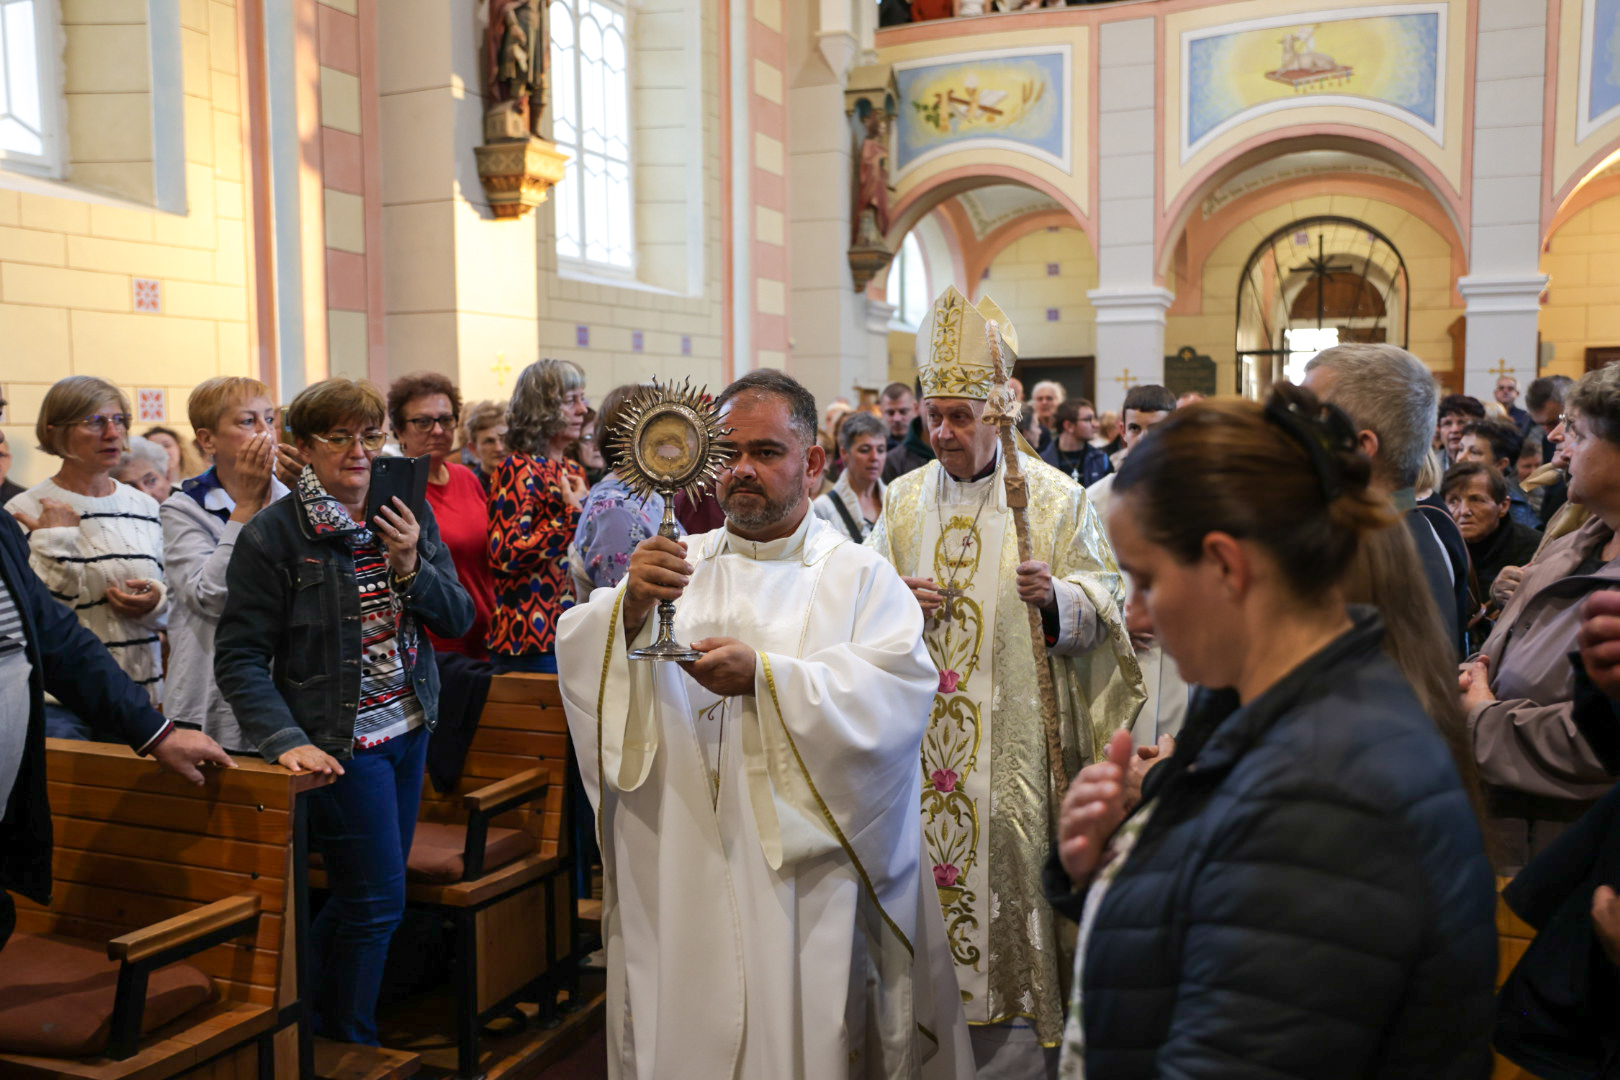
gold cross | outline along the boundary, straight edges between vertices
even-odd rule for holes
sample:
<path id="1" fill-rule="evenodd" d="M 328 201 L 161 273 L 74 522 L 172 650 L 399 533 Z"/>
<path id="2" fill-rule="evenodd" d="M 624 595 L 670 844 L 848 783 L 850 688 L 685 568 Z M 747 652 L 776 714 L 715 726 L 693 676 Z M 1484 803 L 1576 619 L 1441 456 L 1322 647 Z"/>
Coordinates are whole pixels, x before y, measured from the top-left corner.
<path id="1" fill-rule="evenodd" d="M 1127 366 L 1120 376 L 1114 377 L 1112 381 L 1116 381 L 1121 383 L 1123 388 L 1127 390 L 1132 386 L 1140 382 L 1140 379 L 1132 376 Z"/>
<path id="2" fill-rule="evenodd" d="M 1488 373 L 1496 374 L 1499 378 L 1506 375 L 1515 375 L 1515 370 L 1508 367 L 1506 363 L 1505 358 L 1501 358 L 1497 367 L 1492 369 L 1488 369 Z"/>
<path id="3" fill-rule="evenodd" d="M 504 388 L 505 380 L 512 370 L 511 366 L 506 360 L 504 352 L 499 352 L 496 361 L 490 370 L 497 376 L 497 387 Z"/>

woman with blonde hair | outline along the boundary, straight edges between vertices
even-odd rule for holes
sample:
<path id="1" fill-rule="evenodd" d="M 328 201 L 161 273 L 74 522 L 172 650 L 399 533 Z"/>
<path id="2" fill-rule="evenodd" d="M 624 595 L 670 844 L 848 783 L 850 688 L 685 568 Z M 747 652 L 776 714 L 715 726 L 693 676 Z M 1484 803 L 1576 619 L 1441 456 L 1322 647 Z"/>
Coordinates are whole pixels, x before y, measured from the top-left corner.
<path id="1" fill-rule="evenodd" d="M 566 360 L 542 359 L 526 367 L 517 380 L 508 411 L 507 446 L 510 452 L 491 477 L 489 551 L 496 598 L 488 644 L 495 671 L 556 672 L 554 649 L 557 620 L 575 602 L 574 587 L 566 560 L 588 489 L 583 468 L 565 455 L 569 445 L 580 438 L 589 408 L 582 369 Z"/>
<path id="2" fill-rule="evenodd" d="M 169 688 L 165 706 L 168 716 L 202 729 L 230 751 L 256 752 L 256 746 L 243 734 L 214 677 L 214 638 L 227 601 L 226 576 L 241 531 L 263 510 L 289 492 L 274 473 L 278 415 L 268 387 L 256 378 L 224 376 L 204 381 L 193 390 L 188 401 L 188 420 L 213 465 L 202 473 L 184 481 L 162 505 L 160 514 L 174 603 L 169 625 Z"/>
<path id="3" fill-rule="evenodd" d="M 35 426 L 40 450 L 62 459 L 57 474 L 14 497 L 4 507 L 30 532 L 31 565 L 57 599 L 74 611 L 80 622 L 105 644 L 119 665 L 157 706 L 164 699 L 160 636 L 168 609 L 162 534 L 156 501 L 146 493 L 111 478 L 126 448 L 130 422 L 130 402 L 115 385 L 94 376 L 69 376 L 48 389 Z M 47 705 L 47 735 L 90 739 L 90 725 L 60 706 Z"/>

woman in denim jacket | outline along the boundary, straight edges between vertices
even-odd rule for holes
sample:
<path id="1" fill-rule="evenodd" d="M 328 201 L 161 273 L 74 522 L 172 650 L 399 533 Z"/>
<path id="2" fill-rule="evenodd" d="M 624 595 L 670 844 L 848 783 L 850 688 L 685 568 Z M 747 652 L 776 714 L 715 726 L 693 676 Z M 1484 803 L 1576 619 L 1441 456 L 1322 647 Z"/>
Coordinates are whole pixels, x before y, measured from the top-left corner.
<path id="1" fill-rule="evenodd" d="M 227 571 L 227 603 L 215 637 L 215 675 L 244 735 L 266 759 L 290 769 L 336 775 L 336 782 L 316 792 L 312 805 L 313 838 L 324 855 L 332 895 L 313 925 L 316 1031 L 336 1040 L 376 1045 L 375 1006 L 389 942 L 404 913 L 406 860 L 414 833 L 429 733 L 437 720 L 439 681 L 426 628 L 449 639 L 466 633 L 475 614 L 428 507 L 419 521 L 398 498 L 369 522 L 363 520 L 373 461 L 383 446 L 385 403 L 380 391 L 366 383 L 335 377 L 303 390 L 288 408 L 287 425 L 307 461 L 291 495 L 261 512 L 241 533 Z"/>

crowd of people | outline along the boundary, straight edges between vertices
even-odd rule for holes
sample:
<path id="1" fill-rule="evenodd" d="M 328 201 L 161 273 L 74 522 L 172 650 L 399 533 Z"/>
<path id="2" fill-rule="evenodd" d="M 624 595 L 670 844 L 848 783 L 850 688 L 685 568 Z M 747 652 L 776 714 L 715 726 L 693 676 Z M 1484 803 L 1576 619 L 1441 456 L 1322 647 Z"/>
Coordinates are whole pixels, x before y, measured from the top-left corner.
<path id="1" fill-rule="evenodd" d="M 1492 402 L 1441 392 L 1424 363 L 1393 345 L 1336 345 L 1262 402 L 1198 400 L 1157 385 L 1132 386 L 1117 417 L 1050 381 L 997 383 L 991 350 L 1012 354 L 1006 315 L 948 289 L 924 325 L 917 383 L 887 385 L 867 408 L 819 403 L 788 375 L 752 371 L 717 396 L 731 455 L 713 493 L 677 499 L 680 536 L 658 536 L 665 505 L 618 475 L 613 438 L 639 385 L 593 397 L 578 365 L 542 359 L 523 369 L 509 402 L 468 404 L 444 374 L 408 374 L 384 389 L 338 377 L 305 388 L 284 409 L 251 377 L 210 378 L 189 395 L 190 441 L 165 428 L 132 435 L 128 396 L 100 377 L 65 377 L 44 395 L 34 436 L 58 469 L 33 487 L 7 486 L 0 534 L 0 887 L 38 898 L 50 884 L 42 737 L 121 740 L 192 779 L 243 754 L 336 779 L 315 794 L 311 830 L 331 891 L 312 928 L 317 1031 L 374 1045 L 384 964 L 404 911 L 406 867 L 434 730 L 464 724 L 470 684 L 509 671 L 557 674 L 579 765 L 574 842 L 603 879 L 610 1076 L 1482 1077 L 1494 1046 L 1529 1067 L 1620 1061 L 1619 997 L 1620 599 L 1620 365 L 1569 378 L 1499 379 Z M 1497 876 L 1517 909 L 1551 922 L 1495 1003 Z M 393 454 L 427 461 L 426 501 L 373 498 L 375 462 Z M 667 600 L 694 661 L 636 662 Z"/>

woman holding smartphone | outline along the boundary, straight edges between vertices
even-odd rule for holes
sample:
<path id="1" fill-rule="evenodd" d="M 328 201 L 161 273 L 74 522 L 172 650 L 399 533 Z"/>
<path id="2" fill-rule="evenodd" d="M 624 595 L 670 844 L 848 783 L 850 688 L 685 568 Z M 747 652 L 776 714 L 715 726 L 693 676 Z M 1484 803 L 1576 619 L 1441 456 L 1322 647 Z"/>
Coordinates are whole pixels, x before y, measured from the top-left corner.
<path id="1" fill-rule="evenodd" d="M 338 780 L 313 794 L 312 837 L 324 856 L 333 895 L 313 925 L 317 1029 L 324 1037 L 376 1045 L 375 1007 L 389 942 L 404 912 L 405 861 L 414 835 L 428 736 L 437 719 L 439 679 L 427 630 L 448 638 L 463 635 L 473 620 L 473 604 L 458 580 L 430 508 L 422 506 L 420 518 L 399 498 L 366 518 L 373 463 L 385 441 L 385 399 L 368 383 L 335 377 L 307 388 L 289 406 L 285 422 L 306 462 L 290 497 L 267 507 L 242 530 L 227 571 L 227 601 L 215 637 L 215 676 L 244 736 L 268 760 L 292 770 L 334 774 Z"/>

